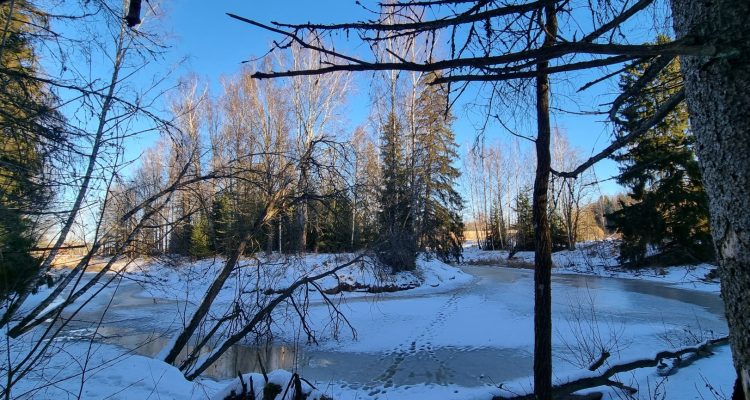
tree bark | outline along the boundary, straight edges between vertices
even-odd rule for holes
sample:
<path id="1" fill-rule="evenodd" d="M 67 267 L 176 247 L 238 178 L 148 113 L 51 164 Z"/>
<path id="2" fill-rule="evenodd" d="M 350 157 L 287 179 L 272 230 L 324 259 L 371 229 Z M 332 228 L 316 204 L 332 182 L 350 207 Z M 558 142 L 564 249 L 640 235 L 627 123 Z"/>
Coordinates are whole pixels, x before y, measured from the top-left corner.
<path id="1" fill-rule="evenodd" d="M 551 251 L 551 235 L 547 212 L 549 183 L 551 167 L 550 141 L 551 131 L 549 112 L 550 83 L 547 75 L 543 74 L 536 77 L 536 87 L 537 137 L 535 142 L 537 163 L 533 197 L 533 209 L 535 256 L 534 292 L 535 296 L 534 319 L 535 342 L 534 351 L 534 392 L 536 400 L 550 400 L 552 396 L 552 348 L 551 344 L 552 328 L 551 301 L 551 270 L 552 266 Z M 545 38 L 543 47 L 553 46 L 557 30 L 556 12 L 554 6 L 546 6 L 545 11 Z M 548 66 L 548 62 L 537 63 L 537 70 L 545 70 Z"/>
<path id="2" fill-rule="evenodd" d="M 300 172 L 299 191 L 302 198 L 296 211 L 296 220 L 298 232 L 297 250 L 299 253 L 303 253 L 307 251 L 308 211 L 308 196 L 310 192 L 308 177 L 307 165 L 302 165 Z M 308 161 L 306 152 L 305 157 L 305 161 Z M 307 147 L 305 151 L 309 151 Z"/>
<path id="3" fill-rule="evenodd" d="M 682 57 L 681 67 L 684 77 L 691 127 L 696 138 L 696 150 L 709 202 L 711 225 L 718 261 L 734 363 L 741 381 L 745 398 L 750 398 L 750 159 L 750 64 L 750 32 L 746 27 L 750 4 L 747 0 L 672 0 L 674 27 L 678 38 L 693 37 L 698 43 L 711 42 L 720 48 L 724 45 L 733 46 L 738 50 L 734 57 L 730 54 L 720 58 L 693 56 Z"/>

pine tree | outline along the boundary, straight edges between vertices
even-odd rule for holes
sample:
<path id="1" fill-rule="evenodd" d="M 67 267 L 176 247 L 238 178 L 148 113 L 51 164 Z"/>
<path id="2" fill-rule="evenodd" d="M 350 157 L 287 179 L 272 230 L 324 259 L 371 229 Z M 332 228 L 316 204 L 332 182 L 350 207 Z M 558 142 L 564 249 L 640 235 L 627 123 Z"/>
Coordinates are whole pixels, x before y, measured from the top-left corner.
<path id="1" fill-rule="evenodd" d="M 412 222 L 413 214 L 410 208 L 410 189 L 408 183 L 408 173 L 405 167 L 401 138 L 401 129 L 395 113 L 390 112 L 382 129 L 382 145 L 381 149 L 382 169 L 382 181 L 380 197 L 381 210 L 379 215 L 380 229 L 380 241 L 378 250 L 379 258 L 383 263 L 391 267 L 394 272 L 414 269 L 416 265 L 416 243 Z"/>
<path id="2" fill-rule="evenodd" d="M 454 133 L 451 127 L 454 118 L 447 108 L 447 91 L 441 86 L 428 84 L 436 78 L 435 74 L 428 74 L 423 79 L 424 89 L 417 100 L 418 116 L 417 114 L 418 134 L 416 144 L 419 164 L 415 163 L 418 189 L 416 191 L 418 198 L 419 219 L 417 224 L 419 247 L 434 252 L 445 261 L 451 259 L 459 261 L 462 251 L 463 232 L 464 228 L 460 212 L 464 201 L 455 189 L 456 182 L 461 173 L 452 164 L 458 156 Z"/>
<path id="3" fill-rule="evenodd" d="M 659 254 L 654 261 L 667 264 L 710 260 L 713 256 L 712 239 L 709 232 L 708 205 L 694 151 L 694 138 L 689 129 L 687 110 L 683 103 L 660 123 L 638 139 L 627 151 L 612 157 L 621 164 L 618 183 L 629 188 L 633 204 L 621 203 L 622 208 L 607 217 L 611 224 L 622 234 L 621 261 L 637 266 L 649 261 L 647 254 L 650 247 L 656 248 Z M 629 98 L 621 114 L 620 135 L 626 134 L 642 120 L 650 117 L 658 106 L 682 87 L 679 62 L 676 58 L 656 79 L 638 94 Z M 621 79 L 621 86 L 626 87 L 641 75 L 647 66 L 643 65 L 626 72 Z M 666 42 L 668 38 L 660 37 L 658 42 Z"/>

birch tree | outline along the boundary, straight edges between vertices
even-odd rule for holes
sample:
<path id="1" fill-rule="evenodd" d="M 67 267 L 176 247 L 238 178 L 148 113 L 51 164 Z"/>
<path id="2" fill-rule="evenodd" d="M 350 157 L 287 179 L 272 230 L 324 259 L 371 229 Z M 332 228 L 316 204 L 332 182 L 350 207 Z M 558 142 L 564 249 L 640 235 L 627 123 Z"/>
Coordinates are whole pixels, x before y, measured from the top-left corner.
<path id="1" fill-rule="evenodd" d="M 315 172 L 312 160 L 320 155 L 327 142 L 335 137 L 337 120 L 350 85 L 348 75 L 344 73 L 338 73 L 322 76 L 298 76 L 291 78 L 290 84 L 292 113 L 296 132 L 294 142 L 296 155 L 301 161 L 299 167 L 297 189 L 303 199 L 295 211 L 298 233 L 298 251 L 306 251 L 308 244 L 307 236 L 310 207 L 310 201 L 314 196 Z M 321 63 L 319 54 L 300 46 L 293 46 L 289 63 L 291 69 L 307 69 L 314 68 Z"/>
<path id="2" fill-rule="evenodd" d="M 526 3 L 507 5 L 494 1 L 395 2 L 389 10 L 412 13 L 413 8 L 428 8 L 441 16 L 393 24 L 374 22 L 331 24 L 277 24 L 273 27 L 238 16 L 231 16 L 283 36 L 282 45 L 287 40 L 300 42 L 328 57 L 330 64 L 307 70 L 279 71 L 255 74 L 259 78 L 317 74 L 341 71 L 403 70 L 418 71 L 449 71 L 433 82 L 459 85 L 463 82 L 500 82 L 528 78 L 535 81 L 537 105 L 537 136 L 535 140 L 537 167 L 534 196 L 537 238 L 537 290 L 541 299 L 537 311 L 548 316 L 548 273 L 550 242 L 545 220 L 549 163 L 549 127 L 547 122 L 549 90 L 548 75 L 598 67 L 632 65 L 654 60 L 662 69 L 672 57 L 681 56 L 685 58 L 682 68 L 686 78 L 686 91 L 678 93 L 662 104 L 653 117 L 625 137 L 619 138 L 571 171 L 555 171 L 559 176 L 574 177 L 646 131 L 684 99 L 686 93 L 700 148 L 698 152 L 712 208 L 713 230 L 722 271 L 732 276 L 723 288 L 733 337 L 733 355 L 746 392 L 750 389 L 749 316 L 746 297 L 741 294 L 750 287 L 750 274 L 740 272 L 748 269 L 747 213 L 738 211 L 747 208 L 747 173 L 737 173 L 730 179 L 723 179 L 726 170 L 750 171 L 740 160 L 728 168 L 723 168 L 744 150 L 747 116 L 739 114 L 746 90 L 748 63 L 738 56 L 747 50 L 747 31 L 742 28 L 742 16 L 749 5 L 739 0 L 729 0 L 719 3 L 675 0 L 671 4 L 678 36 L 674 42 L 656 45 L 628 43 L 628 35 L 615 35 L 633 17 L 651 5 L 651 1 L 606 3 L 605 7 L 590 10 L 593 17 L 584 24 L 573 23 L 576 15 L 565 15 L 564 29 L 557 33 L 555 18 L 563 3 Z M 356 30 L 368 41 L 380 41 L 391 36 L 412 37 L 428 33 L 446 32 L 446 58 L 418 63 L 401 60 L 393 62 L 344 53 L 311 42 L 306 34 L 312 30 L 317 33 Z M 537 398 L 551 397 L 549 361 L 548 319 L 537 321 L 539 348 L 546 349 L 535 356 L 535 389 Z M 638 91 L 659 68 L 655 66 L 649 75 L 629 88 L 629 95 Z M 615 99 L 609 115 L 615 115 L 623 101 Z M 585 87 L 607 79 L 607 74 Z"/>

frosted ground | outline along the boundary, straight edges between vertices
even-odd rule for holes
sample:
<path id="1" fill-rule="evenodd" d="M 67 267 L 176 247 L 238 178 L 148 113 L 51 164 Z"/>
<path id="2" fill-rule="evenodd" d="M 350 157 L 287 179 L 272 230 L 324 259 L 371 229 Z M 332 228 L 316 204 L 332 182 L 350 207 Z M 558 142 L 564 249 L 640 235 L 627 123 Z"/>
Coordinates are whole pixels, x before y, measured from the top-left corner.
<path id="1" fill-rule="evenodd" d="M 523 392 L 530 389 L 533 345 L 532 294 L 533 271 L 521 268 L 500 268 L 508 254 L 467 248 L 462 265 L 455 267 L 422 256 L 417 271 L 388 277 L 367 266 L 356 265 L 321 283 L 325 290 L 344 284 L 361 289 L 332 295 L 357 332 L 344 327 L 332 331 L 328 310 L 311 292 L 310 322 L 319 344 L 308 344 L 302 330 L 291 314 L 280 309 L 273 330 L 276 344 L 260 350 L 270 369 L 296 370 L 322 393 L 337 399 L 490 399 L 493 395 Z M 18 398 L 104 398 L 125 399 L 220 398 L 238 371 L 255 371 L 259 348 L 251 346 L 236 346 L 197 382 L 186 381 L 177 369 L 149 357 L 161 352 L 174 331 L 190 313 L 223 260 L 217 259 L 179 266 L 164 262 L 142 261 L 127 266 L 118 286 L 108 289 L 80 314 L 67 336 L 55 343 L 62 350 L 49 360 L 48 367 L 26 380 L 15 393 Z M 650 356 L 657 351 L 690 344 L 727 333 L 717 282 L 703 280 L 709 265 L 650 270 L 637 273 L 617 270 L 612 242 L 583 243 L 576 252 L 556 252 L 553 282 L 554 368 L 556 382 L 581 374 L 580 346 L 595 352 L 597 343 L 606 345 L 612 353 L 608 363 Z M 729 347 L 717 347 L 715 355 L 699 360 L 664 380 L 654 369 L 644 369 L 619 377 L 625 384 L 639 388 L 638 398 L 649 399 L 662 392 L 669 399 L 711 399 L 730 396 L 733 377 Z M 354 255 L 312 255 L 299 259 L 244 260 L 246 267 L 230 279 L 214 307 L 229 307 L 235 294 L 255 285 L 268 289 L 283 288 L 296 278 L 328 269 Z M 411 288 L 399 292 L 374 294 L 364 291 L 371 286 Z M 89 322 L 98 318 L 111 298 L 103 327 L 95 331 Z M 514 265 L 521 266 L 534 258 L 532 253 L 518 253 Z M 11 354 L 17 354 L 26 342 L 11 342 Z M 605 390 L 610 399 L 626 398 L 622 392 Z M 281 370 L 272 376 L 282 383 L 289 375 Z"/>

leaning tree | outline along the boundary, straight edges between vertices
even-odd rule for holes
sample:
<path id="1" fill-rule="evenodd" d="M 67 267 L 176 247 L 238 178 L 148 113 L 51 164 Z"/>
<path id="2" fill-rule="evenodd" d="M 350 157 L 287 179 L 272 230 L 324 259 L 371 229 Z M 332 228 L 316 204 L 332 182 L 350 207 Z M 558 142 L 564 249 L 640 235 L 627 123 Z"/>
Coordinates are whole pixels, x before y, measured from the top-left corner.
<path id="1" fill-rule="evenodd" d="M 712 230 L 719 261 L 735 366 L 740 377 L 734 394 L 748 396 L 750 389 L 750 252 L 750 162 L 746 154 L 750 153 L 750 122 L 748 118 L 750 69 L 750 33 L 741 25 L 750 8 L 747 0 L 672 0 L 668 6 L 650 0 L 611 0 L 599 2 L 541 0 L 508 2 L 493 0 L 399 0 L 381 4 L 371 20 L 338 24 L 311 24 L 263 23 L 230 13 L 231 17 L 279 35 L 273 50 L 284 50 L 293 44 L 318 52 L 319 62 L 315 68 L 255 73 L 258 79 L 323 74 L 330 72 L 400 70 L 427 72 L 440 71 L 433 83 L 445 85 L 455 98 L 472 82 L 478 82 L 491 91 L 490 102 L 526 89 L 535 94 L 537 133 L 534 139 L 537 159 L 534 193 L 535 255 L 535 396 L 540 399 L 551 398 L 551 312 L 550 302 L 551 242 L 546 212 L 549 175 L 573 178 L 650 129 L 683 101 L 687 102 L 697 143 L 696 148 L 710 202 Z M 661 103 L 652 116 L 571 171 L 551 171 L 549 150 L 550 128 L 549 116 L 550 76 L 583 70 L 595 71 L 587 88 L 643 63 L 648 65 L 642 76 L 609 104 L 606 113 L 615 117 L 628 98 L 646 86 L 673 58 L 681 56 L 685 87 Z M 629 30 L 644 13 L 671 8 L 677 40 L 653 45 Z M 412 45 L 418 41 L 432 50 L 423 61 L 401 59 L 398 49 L 389 48 L 390 42 Z M 354 36 L 372 52 L 344 51 L 328 43 L 337 43 Z M 134 8 L 140 1 L 131 1 L 131 21 Z"/>

